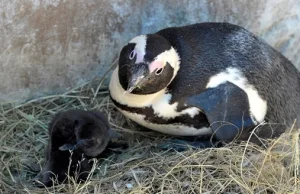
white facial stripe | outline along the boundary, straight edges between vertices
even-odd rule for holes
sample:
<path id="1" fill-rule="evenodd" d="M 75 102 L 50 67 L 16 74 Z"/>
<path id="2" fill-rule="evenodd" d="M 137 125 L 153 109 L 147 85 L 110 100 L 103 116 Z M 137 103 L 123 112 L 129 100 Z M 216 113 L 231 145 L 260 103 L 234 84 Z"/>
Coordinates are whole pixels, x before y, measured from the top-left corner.
<path id="1" fill-rule="evenodd" d="M 164 125 L 151 123 L 145 120 L 145 116 L 140 114 L 132 113 L 122 110 L 118 110 L 128 118 L 147 128 L 163 133 L 171 135 L 186 136 L 192 136 L 205 135 L 212 134 L 212 132 L 211 128 L 206 128 L 204 127 L 200 129 L 197 129 L 193 127 L 184 126 L 173 124 Z"/>
<path id="2" fill-rule="evenodd" d="M 216 87 L 221 84 L 225 83 L 226 81 L 230 82 L 234 84 L 240 88 L 245 91 L 248 97 L 250 109 L 250 112 L 252 115 L 256 120 L 256 121 L 261 122 L 264 120 L 267 110 L 267 102 L 260 97 L 257 91 L 253 85 L 249 84 L 247 79 L 239 69 L 230 67 L 231 68 L 227 68 L 226 72 L 222 72 L 218 74 L 211 77 L 206 87 L 207 88 L 212 88 Z"/>
<path id="3" fill-rule="evenodd" d="M 136 62 L 134 63 L 140 63 L 144 61 L 144 56 L 146 52 L 146 46 L 147 36 L 145 35 L 142 35 L 138 36 L 132 39 L 129 43 L 134 43 L 136 44 L 135 49 L 135 50 L 137 54 Z"/>
<path id="4" fill-rule="evenodd" d="M 167 61 L 173 68 L 174 70 L 174 78 L 178 71 L 180 67 L 180 57 L 175 49 L 173 47 L 169 50 L 165 51 L 157 56 L 154 61 L 161 62 L 165 65 Z"/>

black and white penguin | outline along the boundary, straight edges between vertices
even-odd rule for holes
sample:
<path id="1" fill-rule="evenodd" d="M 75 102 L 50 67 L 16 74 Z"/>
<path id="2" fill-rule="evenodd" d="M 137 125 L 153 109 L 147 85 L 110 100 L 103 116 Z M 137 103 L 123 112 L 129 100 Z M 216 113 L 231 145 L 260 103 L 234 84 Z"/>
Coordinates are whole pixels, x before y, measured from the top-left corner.
<path id="1" fill-rule="evenodd" d="M 132 120 L 147 128 L 172 135 L 187 136 L 204 136 L 213 137 L 217 140 L 227 142 L 235 139 L 246 140 L 250 137 L 251 132 L 254 131 L 256 137 L 271 138 L 277 137 L 296 121 L 296 126 L 300 127 L 300 73 L 291 62 L 265 42 L 244 28 L 228 23 L 200 23 L 186 26 L 166 28 L 153 34 L 141 35 L 134 38 L 120 51 L 119 63 L 112 75 L 109 87 L 111 99 L 119 111 Z"/>
<path id="2" fill-rule="evenodd" d="M 67 111 L 57 113 L 49 124 L 49 141 L 46 150 L 46 163 L 42 170 L 35 179 L 41 182 L 43 185 L 35 184 L 38 186 L 51 186 L 53 183 L 51 179 L 55 179 L 59 183 L 64 182 L 67 176 L 74 177 L 78 174 L 77 181 L 85 181 L 92 168 L 93 163 L 89 159 L 97 157 L 105 150 L 109 142 L 112 137 L 117 137 L 118 134 L 111 131 L 107 118 L 100 112 L 95 111 L 73 110 L 69 110 Z"/>

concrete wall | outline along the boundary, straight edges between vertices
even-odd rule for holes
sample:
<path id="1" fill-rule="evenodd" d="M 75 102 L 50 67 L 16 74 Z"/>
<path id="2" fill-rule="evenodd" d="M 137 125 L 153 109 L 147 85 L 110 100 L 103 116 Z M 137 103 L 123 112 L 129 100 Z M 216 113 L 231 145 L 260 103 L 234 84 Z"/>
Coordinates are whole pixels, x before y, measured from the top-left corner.
<path id="1" fill-rule="evenodd" d="M 40 96 L 62 92 L 90 80 L 96 76 L 103 74 L 108 67 L 118 55 L 121 48 L 129 39 L 139 34 L 153 32 L 166 27 L 209 21 L 225 21 L 243 26 L 260 36 L 286 56 L 300 69 L 300 16 L 300 0 L 253 0 L 249 1 L 241 0 L 198 0 L 156 0 L 152 1 L 140 0 L 125 1 L 119 0 L 56 0 L 2 0 L 0 4 L 0 102 L 15 101 L 19 102 Z"/>

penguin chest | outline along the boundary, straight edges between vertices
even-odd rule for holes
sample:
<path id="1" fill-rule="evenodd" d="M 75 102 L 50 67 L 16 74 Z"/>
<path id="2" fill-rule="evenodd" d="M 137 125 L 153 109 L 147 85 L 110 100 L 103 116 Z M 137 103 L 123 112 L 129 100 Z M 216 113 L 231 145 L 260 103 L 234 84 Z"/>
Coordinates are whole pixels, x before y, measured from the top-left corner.
<path id="1" fill-rule="evenodd" d="M 170 104 L 171 94 L 165 94 L 160 97 L 154 100 L 151 103 L 144 107 L 137 107 L 123 106 L 115 102 L 119 111 L 128 118 L 145 127 L 159 132 L 169 134 L 171 135 L 188 136 L 206 135 L 212 133 L 211 130 L 207 124 L 207 121 L 205 116 L 198 108 L 194 107 L 187 108 L 181 111 L 177 111 L 178 103 Z M 126 103 L 130 106 L 130 101 Z"/>
<path id="2" fill-rule="evenodd" d="M 118 68 L 113 72 L 109 87 L 111 99 L 116 106 L 119 111 L 128 118 L 145 127 L 159 132 L 168 134 L 172 135 L 187 136 L 192 136 L 212 134 L 212 132 L 205 115 L 196 107 L 191 107 L 177 112 L 178 103 L 170 103 L 172 95 L 165 90 L 162 90 L 156 93 L 147 95 L 136 95 L 125 91 L 120 84 L 118 76 Z"/>

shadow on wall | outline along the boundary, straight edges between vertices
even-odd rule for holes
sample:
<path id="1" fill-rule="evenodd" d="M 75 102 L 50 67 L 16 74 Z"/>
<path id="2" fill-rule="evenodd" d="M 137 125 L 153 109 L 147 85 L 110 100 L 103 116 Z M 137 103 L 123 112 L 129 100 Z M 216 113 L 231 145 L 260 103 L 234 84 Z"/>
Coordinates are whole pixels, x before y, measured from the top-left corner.
<path id="1" fill-rule="evenodd" d="M 118 55 L 121 48 L 127 41 L 138 34 L 151 33 L 166 27 L 183 25 L 207 21 L 228 22 L 240 25 L 260 36 L 287 57 L 300 69 L 300 58 L 296 56 L 300 51 L 300 0 L 268 0 L 264 1 L 256 0 L 250 1 L 238 0 L 234 1 L 184 0 L 148 1 L 144 0 L 136 1 L 125 1 L 120 0 L 106 1 L 61 0 L 43 1 L 30 0 L 26 1 L 19 1 L 2 0 L 0 7 L 0 82 L 0 102 L 14 102 L 19 103 L 28 99 L 49 94 L 60 93 L 90 80 L 96 76 L 101 76 Z"/>

